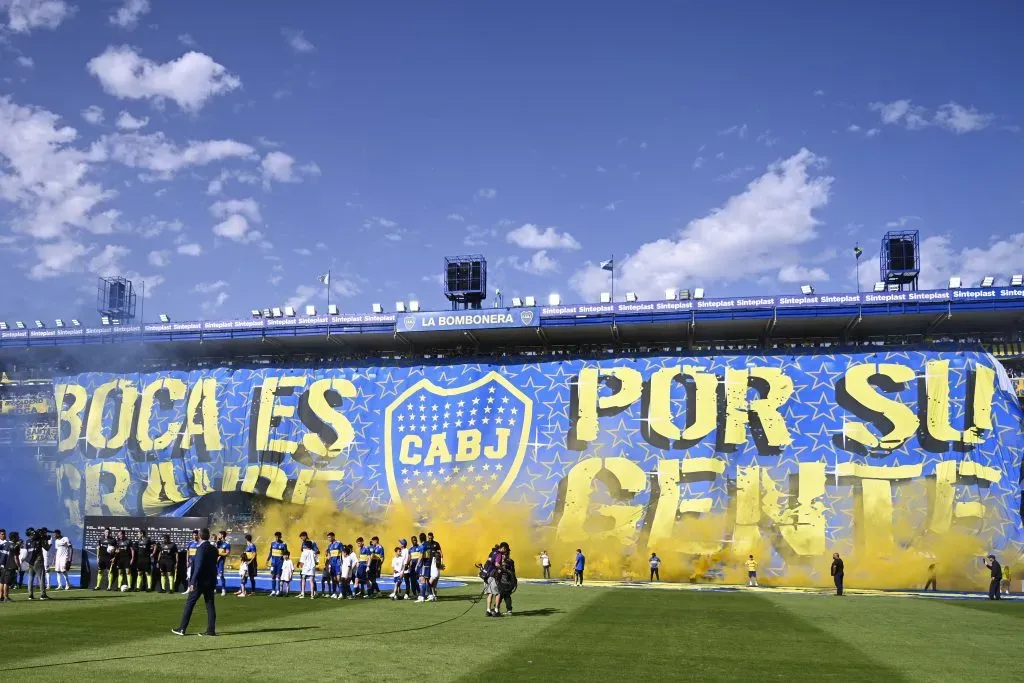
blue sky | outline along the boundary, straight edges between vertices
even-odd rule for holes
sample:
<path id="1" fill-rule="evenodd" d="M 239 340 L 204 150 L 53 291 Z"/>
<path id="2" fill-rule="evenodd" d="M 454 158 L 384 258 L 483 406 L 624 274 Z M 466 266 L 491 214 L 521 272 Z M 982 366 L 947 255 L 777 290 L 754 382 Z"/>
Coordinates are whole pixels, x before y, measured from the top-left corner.
<path id="1" fill-rule="evenodd" d="M 351 312 L 415 297 L 426 308 L 445 308 L 439 277 L 444 255 L 480 252 L 489 258 L 492 285 L 511 295 L 561 293 L 565 301 L 596 300 L 609 281 L 596 263 L 614 253 L 619 264 L 617 291 L 659 298 L 667 287 L 704 287 L 708 296 L 794 292 L 806 281 L 822 292 L 855 290 L 853 245 L 863 246 L 862 283 L 876 280 L 879 237 L 894 226 L 922 230 L 925 286 L 1024 270 L 1024 97 L 1018 84 L 1024 49 L 1018 35 L 1024 10 L 1014 3 L 980 2 L 953 11 L 922 2 L 861 2 L 853 10 L 818 2 L 640 3 L 204 2 L 188 0 L 0 0 L 0 319 L 94 318 L 96 277 L 121 274 L 146 283 L 146 318 L 165 311 L 177 320 L 245 316 L 251 307 L 326 303 L 316 276 L 332 267 L 332 302 Z"/>

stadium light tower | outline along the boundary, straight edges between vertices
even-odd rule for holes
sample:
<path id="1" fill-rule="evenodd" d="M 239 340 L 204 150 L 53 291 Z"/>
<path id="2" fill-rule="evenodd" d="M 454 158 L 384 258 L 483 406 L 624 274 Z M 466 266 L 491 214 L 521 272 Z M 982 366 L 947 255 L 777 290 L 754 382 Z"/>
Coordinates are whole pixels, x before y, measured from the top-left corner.
<path id="1" fill-rule="evenodd" d="M 906 288 L 912 291 L 917 290 L 920 270 L 920 257 L 919 230 L 909 231 L 889 231 L 883 236 L 880 254 L 880 279 L 890 285 L 895 284 L 899 286 L 899 292 Z"/>
<path id="2" fill-rule="evenodd" d="M 464 309 L 482 309 L 482 302 L 487 298 L 487 262 L 483 255 L 476 254 L 459 256 L 445 257 L 444 286 L 444 294 L 451 303 L 453 310 Z"/>
<path id="3" fill-rule="evenodd" d="M 985 276 L 981 279 L 980 286 L 984 288 L 990 288 L 994 286 L 995 278 L 992 276 Z"/>
<path id="4" fill-rule="evenodd" d="M 815 292 L 814 287 L 810 284 L 801 285 L 800 290 L 803 295 L 811 295 Z"/>
<path id="5" fill-rule="evenodd" d="M 548 305 L 554 307 L 561 305 L 561 296 L 557 293 L 550 293 L 548 299 Z"/>
<path id="6" fill-rule="evenodd" d="M 949 278 L 948 285 L 949 289 L 960 289 L 962 286 L 962 278 L 955 276 Z"/>
<path id="7" fill-rule="evenodd" d="M 1024 286 L 1024 275 L 1020 274 L 1013 274 L 1010 279 L 1010 285 L 1016 287 Z"/>

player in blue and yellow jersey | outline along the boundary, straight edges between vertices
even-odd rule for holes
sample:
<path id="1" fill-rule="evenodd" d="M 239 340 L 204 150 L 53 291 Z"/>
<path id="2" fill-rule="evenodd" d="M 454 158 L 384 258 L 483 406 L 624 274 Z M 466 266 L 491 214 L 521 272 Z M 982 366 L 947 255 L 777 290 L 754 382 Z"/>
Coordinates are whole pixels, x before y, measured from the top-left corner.
<path id="1" fill-rule="evenodd" d="M 314 552 L 318 557 L 319 561 L 320 550 L 316 542 L 310 539 L 306 531 L 302 531 L 300 534 L 300 548 L 305 546 L 304 545 L 307 541 L 310 542 L 312 548 Z"/>
<path id="2" fill-rule="evenodd" d="M 200 543 L 199 534 L 199 530 L 193 530 L 192 536 L 192 540 L 189 541 L 186 547 L 187 565 L 186 581 L 190 581 L 193 568 L 193 561 Z M 189 592 L 188 588 L 182 594 L 186 596 Z"/>
<path id="3" fill-rule="evenodd" d="M 341 542 L 337 541 L 334 532 L 328 532 L 327 537 L 328 543 L 326 551 L 327 555 L 325 565 L 327 569 L 331 588 L 330 595 L 335 599 L 340 599 L 341 571 L 342 553 L 344 546 Z"/>
<path id="4" fill-rule="evenodd" d="M 411 539 L 408 568 L 410 595 L 415 596 L 419 595 L 419 566 L 422 555 L 422 548 L 419 544 L 417 537 L 414 534 Z"/>
<path id="5" fill-rule="evenodd" d="M 267 559 L 271 572 L 271 596 L 280 596 L 280 580 L 282 572 L 284 559 L 284 554 L 288 552 L 288 548 L 286 543 L 282 541 L 282 533 L 279 531 L 274 534 L 275 539 L 271 544 Z"/>
<path id="6" fill-rule="evenodd" d="M 219 532 L 216 547 L 218 552 L 217 563 L 217 575 L 220 584 L 222 597 L 226 595 L 226 589 L 225 566 L 227 557 L 230 556 L 231 546 L 227 539 L 227 532 L 223 530 Z"/>
<path id="7" fill-rule="evenodd" d="M 246 576 L 250 584 L 250 592 L 255 593 L 255 579 L 258 567 L 258 551 L 251 534 L 246 534 L 244 538 L 246 542 L 242 555 L 241 561 L 248 564 Z M 236 595 L 243 595 L 245 592 L 240 590 Z"/>
<path id="8" fill-rule="evenodd" d="M 419 538 L 419 546 L 421 553 L 419 565 L 419 581 L 420 595 L 417 599 L 417 603 L 436 599 L 432 592 L 430 582 L 434 556 L 434 548 L 432 543 L 428 543 L 427 537 L 425 533 L 420 533 Z"/>
<path id="9" fill-rule="evenodd" d="M 385 550 L 379 541 L 378 537 L 375 536 L 371 538 L 370 547 L 371 556 L 368 571 L 368 578 L 371 597 L 380 593 L 378 583 L 385 558 Z"/>
<path id="10" fill-rule="evenodd" d="M 372 553 L 370 546 L 366 545 L 362 537 L 358 537 L 356 541 L 357 564 L 356 569 L 356 578 L 354 586 L 354 593 L 364 598 L 368 597 L 368 571 Z"/>

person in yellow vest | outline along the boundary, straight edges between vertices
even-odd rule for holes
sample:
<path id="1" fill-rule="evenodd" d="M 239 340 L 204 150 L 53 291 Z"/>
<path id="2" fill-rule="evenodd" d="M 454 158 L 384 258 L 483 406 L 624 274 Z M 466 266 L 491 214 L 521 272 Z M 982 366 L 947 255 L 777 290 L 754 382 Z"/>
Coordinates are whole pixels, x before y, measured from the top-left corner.
<path id="1" fill-rule="evenodd" d="M 745 563 L 748 571 L 748 587 L 759 587 L 757 576 L 757 563 L 753 555 L 749 555 L 748 559 Z"/>
<path id="2" fill-rule="evenodd" d="M 1002 566 L 1001 593 L 1008 595 L 1011 593 L 1011 576 L 1009 563 Z"/>

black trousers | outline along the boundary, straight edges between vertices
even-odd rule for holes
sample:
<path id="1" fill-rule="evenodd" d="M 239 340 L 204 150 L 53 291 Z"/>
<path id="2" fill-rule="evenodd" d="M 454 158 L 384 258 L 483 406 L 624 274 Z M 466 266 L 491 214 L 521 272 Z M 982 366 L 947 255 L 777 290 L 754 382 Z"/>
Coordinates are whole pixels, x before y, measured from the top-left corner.
<path id="1" fill-rule="evenodd" d="M 936 578 L 932 577 L 928 579 L 928 580 L 924 588 L 925 591 L 928 591 L 930 587 L 932 591 L 937 591 L 937 582 Z"/>
<path id="2" fill-rule="evenodd" d="M 255 593 L 256 591 L 256 576 L 258 569 L 255 559 L 249 563 L 248 575 L 250 586 L 250 592 Z"/>
<path id="3" fill-rule="evenodd" d="M 656 581 L 654 580 L 660 581 L 660 576 L 659 569 L 651 567 L 650 572 L 650 581 Z"/>
<path id="4" fill-rule="evenodd" d="M 844 577 L 843 573 L 839 573 L 834 575 L 834 582 L 838 596 L 843 596 L 843 585 Z"/>
<path id="5" fill-rule="evenodd" d="M 574 574 L 576 584 L 581 585 L 583 584 L 583 571 L 576 570 Z"/>
<path id="6" fill-rule="evenodd" d="M 546 579 L 550 579 L 550 566 L 544 566 L 543 569 L 543 578 Z"/>
<path id="7" fill-rule="evenodd" d="M 407 594 L 411 596 L 418 594 L 418 583 L 412 573 L 413 572 L 409 572 L 404 575 L 404 580 Z"/>
<path id="8" fill-rule="evenodd" d="M 997 600 L 1001 599 L 999 590 L 1000 586 L 1000 578 L 991 578 L 988 594 L 989 599 L 993 599 Z"/>
<path id="9" fill-rule="evenodd" d="M 512 610 L 512 604 L 511 593 L 502 593 L 499 600 L 503 600 L 506 608 L 506 611 L 511 612 Z"/>
<path id="10" fill-rule="evenodd" d="M 211 634 L 216 633 L 216 619 L 215 600 L 216 586 L 213 584 L 200 587 L 196 587 L 189 593 L 186 603 L 179 629 L 184 632 L 188 627 L 194 608 L 200 597 L 202 597 L 204 601 L 207 613 L 207 627 L 205 632 Z"/>

